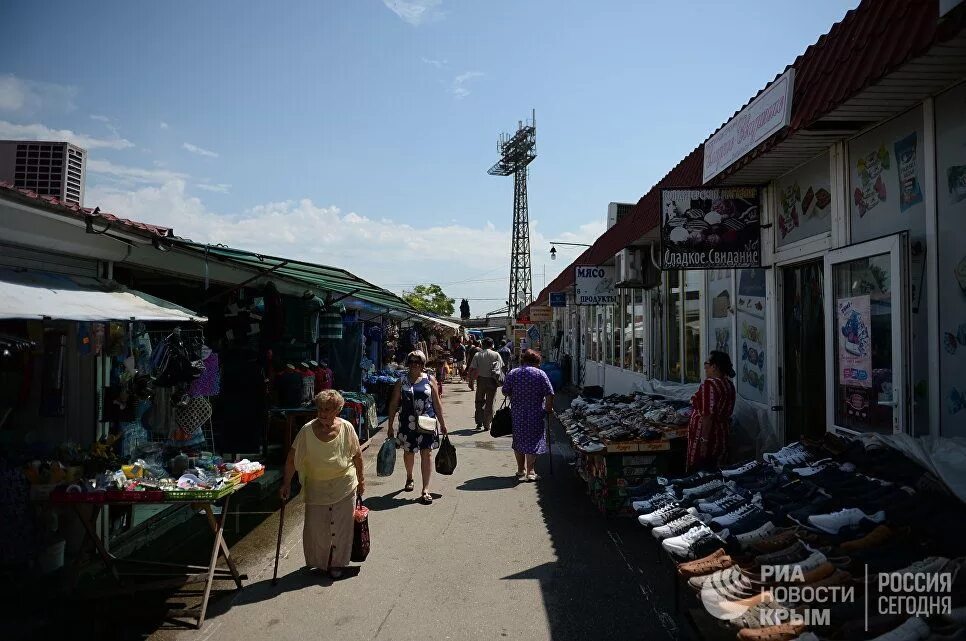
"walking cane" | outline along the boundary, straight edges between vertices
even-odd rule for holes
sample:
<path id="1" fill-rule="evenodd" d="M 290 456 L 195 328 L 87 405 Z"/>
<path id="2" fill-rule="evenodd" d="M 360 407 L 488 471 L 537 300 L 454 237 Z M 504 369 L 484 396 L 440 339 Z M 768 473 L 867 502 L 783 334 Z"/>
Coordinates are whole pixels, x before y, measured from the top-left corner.
<path id="1" fill-rule="evenodd" d="M 553 477 L 553 468 L 552 459 L 553 455 L 552 450 L 551 423 L 550 418 L 552 414 L 548 413 L 546 415 L 546 436 L 548 451 L 549 458 L 548 462 L 549 464 L 550 476 Z"/>
<path id="2" fill-rule="evenodd" d="M 279 525 L 277 539 L 276 553 L 274 567 L 272 582 L 273 587 L 277 584 L 278 580 L 277 573 L 278 575 L 278 569 L 284 522 L 285 509 L 287 501 L 282 500 L 280 511 Z"/>

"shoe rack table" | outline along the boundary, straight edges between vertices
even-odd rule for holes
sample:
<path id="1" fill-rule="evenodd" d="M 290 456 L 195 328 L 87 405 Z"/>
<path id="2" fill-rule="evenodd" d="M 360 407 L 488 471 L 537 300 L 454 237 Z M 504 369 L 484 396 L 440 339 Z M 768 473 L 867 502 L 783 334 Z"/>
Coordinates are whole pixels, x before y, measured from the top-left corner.
<path id="1" fill-rule="evenodd" d="M 213 582 L 217 580 L 234 580 L 237 590 L 242 589 L 244 580 L 248 579 L 247 575 L 239 573 L 224 537 L 224 526 L 229 510 L 229 502 L 232 495 L 245 485 L 240 484 L 233 487 L 231 492 L 218 499 L 179 500 L 160 498 L 153 500 L 134 500 L 127 498 L 112 499 L 108 495 L 99 501 L 78 501 L 71 495 L 61 496 L 51 495 L 50 503 L 71 505 L 105 565 L 121 588 L 128 592 L 147 591 L 193 583 L 204 582 L 204 587 L 200 610 L 171 610 L 170 615 L 194 618 L 197 630 L 203 627 Z M 207 566 L 118 558 L 108 551 L 103 535 L 99 534 L 95 525 L 102 508 L 110 505 L 157 504 L 175 505 L 189 503 L 192 509 L 203 511 L 213 535 L 212 547 Z M 155 580 L 147 582 L 132 582 L 125 579 L 136 577 Z M 215 501 L 221 502 L 221 514 L 216 516 L 214 506 Z M 223 555 L 227 568 L 217 568 L 219 560 Z"/>

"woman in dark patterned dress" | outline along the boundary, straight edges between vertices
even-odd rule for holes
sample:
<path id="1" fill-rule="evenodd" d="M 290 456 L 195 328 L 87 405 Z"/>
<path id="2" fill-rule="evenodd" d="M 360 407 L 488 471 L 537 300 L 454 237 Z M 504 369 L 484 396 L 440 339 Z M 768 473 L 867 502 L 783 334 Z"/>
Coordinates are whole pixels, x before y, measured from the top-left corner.
<path id="1" fill-rule="evenodd" d="M 408 354 L 406 361 L 409 371 L 394 387 L 390 402 L 387 432 L 387 438 L 391 439 L 395 436 L 393 426 L 397 410 L 399 410 L 399 434 L 396 442 L 404 449 L 404 462 L 407 475 L 404 491 L 412 491 L 415 485 L 413 475 L 416 452 L 420 457 L 422 479 L 421 502 L 431 505 L 433 498 L 429 491 L 429 485 L 433 466 L 432 451 L 440 446 L 440 434 L 447 434 L 437 383 L 425 372 L 426 356 L 422 351 L 416 350 Z M 429 433 L 418 430 L 418 416 L 424 416 L 437 419 L 438 427 L 435 433 Z"/>
<path id="2" fill-rule="evenodd" d="M 692 411 L 688 431 L 687 468 L 689 472 L 722 465 L 726 452 L 731 420 L 736 400 L 736 389 L 731 379 L 736 375 L 727 352 L 711 351 L 708 359 L 704 364 L 706 377 L 691 399 Z"/>

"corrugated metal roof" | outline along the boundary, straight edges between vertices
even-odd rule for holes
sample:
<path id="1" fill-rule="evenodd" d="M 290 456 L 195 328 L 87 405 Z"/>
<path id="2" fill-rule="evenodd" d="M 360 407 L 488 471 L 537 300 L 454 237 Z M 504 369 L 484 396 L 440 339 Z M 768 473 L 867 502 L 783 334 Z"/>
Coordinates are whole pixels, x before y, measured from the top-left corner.
<path id="1" fill-rule="evenodd" d="M 848 109 L 854 109 L 853 118 L 879 120 L 904 110 L 902 102 L 914 87 L 913 104 L 955 80 L 966 57 L 966 42 L 962 34 L 966 21 L 966 5 L 960 6 L 939 22 L 937 0 L 864 0 L 858 7 L 850 11 L 791 64 L 796 70 L 791 125 L 763 143 L 711 182 L 760 184 L 784 168 L 791 169 L 849 134 L 838 131 L 805 131 L 821 120 L 847 119 Z M 660 224 L 660 191 L 662 187 L 702 185 L 703 142 L 642 197 L 630 214 L 599 237 L 595 243 L 556 277 L 536 298 L 536 302 L 545 302 L 552 291 L 562 291 L 573 284 L 574 265 L 601 264 Z M 926 69 L 907 64 L 931 51 L 951 59 L 949 67 L 926 74 Z M 887 94 L 890 86 L 896 86 L 900 95 L 893 105 L 873 104 L 871 109 L 855 110 L 862 102 L 850 104 L 851 100 L 868 100 L 874 93 Z M 766 168 L 754 164 L 756 160 L 768 158 L 786 156 L 785 163 Z M 743 106 L 724 122 L 719 129 L 740 112 Z M 774 76 L 776 80 L 790 67 L 786 67 Z M 750 104 L 765 88 L 745 103 Z"/>
<path id="2" fill-rule="evenodd" d="M 89 215 L 94 213 L 94 209 L 79 206 L 75 204 L 62 201 L 54 196 L 40 195 L 30 190 L 16 187 L 9 183 L 0 181 L 0 193 L 5 193 L 14 196 L 23 202 L 40 201 L 44 206 L 83 220 Z M 119 225 L 129 230 L 144 232 L 151 236 L 164 237 L 173 237 L 173 229 L 133 220 L 122 218 L 110 213 L 98 211 L 98 216 L 113 225 Z"/>

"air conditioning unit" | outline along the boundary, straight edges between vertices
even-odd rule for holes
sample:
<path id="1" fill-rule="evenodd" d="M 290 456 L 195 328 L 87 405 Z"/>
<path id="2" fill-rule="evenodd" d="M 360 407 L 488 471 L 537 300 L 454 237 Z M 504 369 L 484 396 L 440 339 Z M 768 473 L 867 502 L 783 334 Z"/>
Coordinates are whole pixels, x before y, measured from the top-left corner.
<path id="1" fill-rule="evenodd" d="M 607 229 L 611 228 L 630 213 L 634 206 L 634 204 L 628 203 L 620 203 L 612 202 L 608 204 Z"/>
<path id="2" fill-rule="evenodd" d="M 655 267 L 646 253 L 650 251 L 650 247 L 631 247 L 623 250 L 615 257 L 615 270 L 619 279 L 615 286 L 620 289 L 648 289 L 656 287 L 660 284 L 661 277 L 660 270 Z"/>

